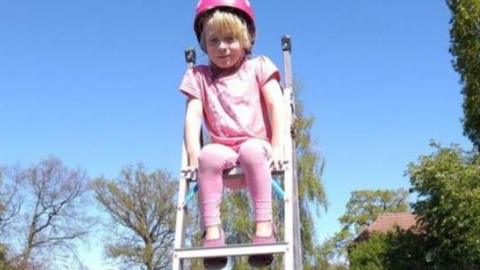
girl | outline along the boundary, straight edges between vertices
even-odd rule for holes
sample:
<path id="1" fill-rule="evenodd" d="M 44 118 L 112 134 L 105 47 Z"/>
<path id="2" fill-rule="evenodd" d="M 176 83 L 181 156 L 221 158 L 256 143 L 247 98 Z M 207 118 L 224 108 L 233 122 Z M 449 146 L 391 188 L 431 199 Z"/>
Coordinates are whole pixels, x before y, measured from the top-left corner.
<path id="1" fill-rule="evenodd" d="M 194 29 L 201 48 L 208 56 L 210 64 L 196 66 L 185 73 L 179 89 L 188 97 L 185 124 L 185 140 L 190 172 L 197 171 L 199 188 L 200 208 L 204 227 L 206 231 L 203 240 L 203 247 L 221 246 L 225 244 L 223 231 L 221 227 L 220 206 L 223 187 L 223 172 L 239 164 L 243 169 L 246 178 L 238 181 L 226 181 L 225 185 L 230 188 L 239 188 L 247 186 L 253 201 L 256 227 L 252 243 L 275 243 L 272 214 L 271 167 L 276 170 L 281 169 L 282 163 L 284 128 L 282 118 L 284 114 L 281 89 L 279 84 L 280 76 L 278 69 L 267 57 L 262 56 L 254 57 L 250 55 L 255 38 L 254 12 L 248 0 L 200 0 L 197 5 L 194 23 Z M 213 142 L 200 149 L 199 136 L 202 118 Z M 255 266 L 265 266 L 272 262 L 272 255 L 250 256 L 249 263 Z M 205 259 L 206 266 L 220 269 L 226 262 L 226 257 Z"/>

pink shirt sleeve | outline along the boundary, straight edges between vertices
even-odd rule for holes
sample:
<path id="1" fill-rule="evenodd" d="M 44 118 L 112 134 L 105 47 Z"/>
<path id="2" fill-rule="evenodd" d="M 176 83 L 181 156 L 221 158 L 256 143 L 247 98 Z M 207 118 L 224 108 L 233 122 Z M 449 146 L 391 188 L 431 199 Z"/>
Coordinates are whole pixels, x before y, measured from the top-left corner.
<path id="1" fill-rule="evenodd" d="M 186 95 L 186 96 L 200 99 L 200 89 L 198 81 L 196 76 L 195 75 L 197 72 L 195 67 L 193 68 L 189 68 L 185 73 L 179 87 L 180 91 Z"/>
<path id="2" fill-rule="evenodd" d="M 260 56 L 257 58 L 258 62 L 256 70 L 256 75 L 258 84 L 260 88 L 264 86 L 270 79 L 274 79 L 280 82 L 280 74 L 276 66 L 275 65 L 268 57 L 264 56 Z"/>

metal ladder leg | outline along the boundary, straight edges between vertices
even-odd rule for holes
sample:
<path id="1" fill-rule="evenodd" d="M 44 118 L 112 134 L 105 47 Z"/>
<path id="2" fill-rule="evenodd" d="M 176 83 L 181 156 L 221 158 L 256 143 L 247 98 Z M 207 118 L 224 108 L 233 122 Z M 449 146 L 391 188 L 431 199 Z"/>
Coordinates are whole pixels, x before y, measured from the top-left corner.
<path id="1" fill-rule="evenodd" d="M 302 251 L 300 229 L 300 221 L 298 199 L 298 187 L 296 173 L 297 166 L 296 161 L 294 135 L 295 137 L 295 100 L 293 90 L 293 84 L 291 64 L 291 38 L 288 36 L 282 36 L 282 46 L 284 65 L 284 95 L 285 103 L 288 108 L 286 118 L 289 122 L 287 138 L 285 148 L 285 156 L 290 158 L 290 165 L 285 173 L 284 179 L 285 191 L 285 240 L 288 246 L 284 261 L 284 265 L 285 269 L 293 269 L 298 270 L 303 269 L 302 260 Z"/>
<path id="2" fill-rule="evenodd" d="M 183 247 L 185 238 L 185 219 L 187 208 L 183 206 L 185 206 L 185 197 L 189 187 L 188 181 L 183 173 L 180 174 L 179 190 L 177 207 L 176 216 L 175 237 L 174 244 L 174 249 L 178 249 Z M 172 265 L 173 265 L 172 270 L 179 270 L 183 269 L 183 260 L 174 253 Z M 187 163 L 185 147 L 183 144 L 182 149 L 182 168 L 186 168 Z"/>
<path id="3" fill-rule="evenodd" d="M 185 206 L 186 202 L 186 195 L 189 189 L 189 181 L 186 176 L 182 171 L 180 174 L 179 190 L 177 207 L 176 216 L 175 237 L 174 244 L 174 249 L 179 249 L 184 246 L 185 238 L 185 217 L 187 213 L 187 209 Z M 188 68 L 192 68 L 195 63 L 196 59 L 195 49 L 190 48 L 185 51 L 185 58 Z M 174 252 L 172 267 L 173 270 L 179 270 L 183 269 L 183 260 Z M 187 167 L 188 163 L 186 150 L 184 142 L 182 146 L 181 168 L 182 170 Z"/>

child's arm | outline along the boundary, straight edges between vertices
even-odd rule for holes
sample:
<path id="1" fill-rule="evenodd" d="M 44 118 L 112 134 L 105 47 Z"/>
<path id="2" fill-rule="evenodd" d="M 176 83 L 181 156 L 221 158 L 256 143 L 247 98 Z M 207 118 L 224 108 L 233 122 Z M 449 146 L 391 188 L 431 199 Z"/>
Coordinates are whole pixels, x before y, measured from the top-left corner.
<path id="1" fill-rule="evenodd" d="M 262 94 L 264 98 L 270 117 L 271 124 L 272 128 L 272 160 L 274 169 L 281 169 L 283 164 L 283 154 L 285 130 L 284 125 L 285 125 L 284 120 L 285 111 L 284 106 L 282 92 L 278 81 L 272 78 L 262 87 Z"/>
<path id="2" fill-rule="evenodd" d="M 201 127 L 203 110 L 202 103 L 200 99 L 190 97 L 187 103 L 187 106 L 185 120 L 185 131 L 184 135 L 185 145 L 187 153 L 188 159 L 188 163 L 189 167 L 193 169 L 198 167 L 198 157 L 200 150 L 200 131 Z"/>

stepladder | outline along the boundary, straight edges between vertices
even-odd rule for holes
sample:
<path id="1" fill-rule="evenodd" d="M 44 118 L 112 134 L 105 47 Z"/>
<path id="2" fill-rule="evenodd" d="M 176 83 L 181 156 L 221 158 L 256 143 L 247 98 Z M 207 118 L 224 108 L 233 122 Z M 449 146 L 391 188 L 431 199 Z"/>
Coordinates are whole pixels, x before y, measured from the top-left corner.
<path id="1" fill-rule="evenodd" d="M 266 254 L 277 254 L 282 261 L 280 269 L 291 270 L 302 270 L 302 250 L 300 230 L 300 221 L 298 199 L 298 192 L 295 149 L 295 100 L 294 95 L 291 62 L 291 40 L 289 36 L 283 36 L 281 40 L 283 57 L 284 71 L 282 86 L 283 100 L 286 109 L 284 118 L 286 122 L 285 128 L 284 161 L 285 166 L 280 170 L 272 171 L 272 189 L 280 200 L 282 220 L 276 220 L 282 223 L 283 235 L 277 235 L 277 242 L 272 244 L 230 243 L 220 247 L 205 248 L 195 244 L 193 240 L 187 238 L 187 230 L 189 218 L 189 208 L 196 202 L 192 202 L 198 189 L 196 181 L 196 176 L 185 172 L 188 165 L 185 142 L 182 146 L 181 172 L 179 179 L 179 189 L 176 213 L 175 238 L 172 265 L 174 270 L 190 269 L 188 261 L 194 259 L 203 259 L 211 257 L 232 257 Z M 234 177 L 242 177 L 243 171 L 241 167 L 236 167 L 223 173 L 225 182 Z M 194 49 L 189 49 L 184 53 L 188 68 L 193 68 L 196 59 Z M 225 269 L 235 269 L 229 261 Z M 201 132 L 198 140 L 202 140 Z M 199 226 L 198 230 L 203 230 Z"/>

